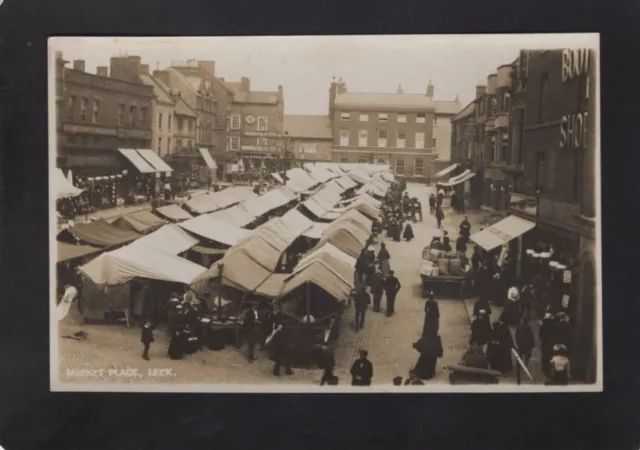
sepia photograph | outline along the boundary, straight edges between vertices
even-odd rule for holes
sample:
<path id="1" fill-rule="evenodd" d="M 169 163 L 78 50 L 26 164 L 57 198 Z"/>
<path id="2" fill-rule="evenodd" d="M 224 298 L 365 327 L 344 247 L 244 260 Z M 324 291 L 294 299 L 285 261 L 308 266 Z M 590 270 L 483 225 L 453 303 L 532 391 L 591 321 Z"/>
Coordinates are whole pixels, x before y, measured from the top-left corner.
<path id="1" fill-rule="evenodd" d="M 598 34 L 507 34 L 503 35 L 276 36 L 229 37 L 52 37 L 48 41 L 50 260 L 50 386 L 52 391 L 153 392 L 411 393 L 452 392 L 602 392 L 602 293 L 600 175 L 600 59 Z"/>

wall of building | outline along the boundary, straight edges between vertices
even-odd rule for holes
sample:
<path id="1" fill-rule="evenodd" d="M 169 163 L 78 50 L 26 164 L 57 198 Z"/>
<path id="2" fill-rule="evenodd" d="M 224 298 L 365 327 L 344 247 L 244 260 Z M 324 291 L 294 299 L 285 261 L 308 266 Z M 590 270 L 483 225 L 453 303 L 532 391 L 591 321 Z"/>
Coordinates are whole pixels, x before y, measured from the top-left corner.
<path id="1" fill-rule="evenodd" d="M 452 129 L 451 120 L 451 116 L 443 116 L 437 115 L 437 125 L 433 127 L 433 136 L 436 141 L 435 149 L 438 155 L 439 161 L 447 162 L 452 160 L 451 137 Z"/>
<path id="2" fill-rule="evenodd" d="M 187 149 L 195 149 L 196 147 L 195 122 L 196 118 L 191 116 L 179 115 L 174 113 L 175 121 L 175 127 L 173 131 L 173 137 L 175 142 L 174 147 L 174 151 L 177 152 Z"/>
<path id="3" fill-rule="evenodd" d="M 292 138 L 291 143 L 294 155 L 296 159 L 304 161 L 332 161 L 332 139 Z"/>
<path id="4" fill-rule="evenodd" d="M 175 123 L 174 111 L 175 109 L 174 105 L 161 102 L 155 100 L 152 122 L 153 136 L 152 148 L 158 155 L 162 157 L 172 153 L 175 145 L 174 137 Z"/>
<path id="5" fill-rule="evenodd" d="M 229 131 L 229 139 L 240 143 L 237 150 L 232 148 L 231 143 L 229 146 L 230 151 L 236 153 L 240 153 L 274 155 L 278 153 L 278 148 L 283 146 L 283 138 L 284 124 L 282 110 L 282 105 L 268 104 L 234 103 L 231 106 L 230 123 L 233 123 L 233 116 L 239 117 L 240 121 L 240 129 L 234 129 L 230 124 Z M 258 124 L 260 117 L 266 117 L 267 121 L 267 131 L 259 130 Z M 246 118 L 252 118 L 252 123 L 248 123 Z"/>

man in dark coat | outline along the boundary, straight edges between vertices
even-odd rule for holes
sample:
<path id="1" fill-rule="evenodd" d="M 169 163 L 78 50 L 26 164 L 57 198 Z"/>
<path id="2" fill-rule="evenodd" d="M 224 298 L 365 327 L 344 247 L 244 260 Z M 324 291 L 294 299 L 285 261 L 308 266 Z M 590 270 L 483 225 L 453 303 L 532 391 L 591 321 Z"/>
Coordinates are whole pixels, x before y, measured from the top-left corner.
<path id="1" fill-rule="evenodd" d="M 371 293 L 373 297 L 373 312 L 380 312 L 380 308 L 381 300 L 384 289 L 382 275 L 380 272 L 376 272 L 373 277 L 371 281 Z"/>
<path id="2" fill-rule="evenodd" d="M 142 358 L 148 361 L 149 359 L 149 353 L 150 345 L 154 340 L 151 321 L 147 320 L 142 327 L 141 334 L 141 342 L 143 343 L 144 347 Z"/>
<path id="3" fill-rule="evenodd" d="M 390 268 L 390 255 L 386 247 L 386 245 L 384 242 L 380 244 L 380 249 L 377 256 L 377 259 L 380 265 L 380 269 L 383 275 L 387 276 L 389 272 Z"/>
<path id="4" fill-rule="evenodd" d="M 272 339 L 273 356 L 272 357 L 275 362 L 273 376 L 280 376 L 282 364 L 285 366 L 285 373 L 288 375 L 293 375 L 292 366 L 293 340 L 292 340 L 291 332 L 286 323 L 282 323 Z"/>
<path id="5" fill-rule="evenodd" d="M 471 328 L 471 334 L 470 345 L 476 345 L 481 347 L 488 343 L 491 338 L 492 331 L 489 317 L 487 315 L 485 310 L 480 310 L 475 318 L 472 323 Z"/>
<path id="6" fill-rule="evenodd" d="M 488 301 L 486 298 L 481 297 L 474 303 L 473 314 L 473 315 L 477 317 L 478 316 L 480 311 L 484 310 L 488 318 L 489 317 L 491 316 L 492 310 Z"/>
<path id="7" fill-rule="evenodd" d="M 424 308 L 425 314 L 422 335 L 423 337 L 437 334 L 439 329 L 439 320 L 440 316 L 438 303 L 437 303 L 432 292 L 428 292 Z"/>
<path id="8" fill-rule="evenodd" d="M 459 234 L 465 238 L 465 242 L 467 242 L 470 236 L 470 232 L 471 226 L 467 216 L 464 216 L 464 218 L 459 227 Z"/>
<path id="9" fill-rule="evenodd" d="M 391 270 L 388 277 L 384 280 L 384 288 L 386 295 L 386 300 L 387 304 L 386 308 L 386 312 L 387 318 L 394 314 L 395 306 L 395 302 L 396 296 L 401 287 L 399 280 L 395 277 L 394 273 L 395 272 Z"/>
<path id="10" fill-rule="evenodd" d="M 245 313 L 243 324 L 243 328 L 247 343 L 248 352 L 247 354 L 248 360 L 251 364 L 255 360 L 254 355 L 254 351 L 255 345 L 258 339 L 259 325 L 260 321 L 259 318 L 259 313 L 254 303 Z"/>
<path id="11" fill-rule="evenodd" d="M 368 306 L 371 302 L 370 296 L 364 287 L 358 291 L 355 296 L 355 324 L 356 332 L 363 328 L 364 324 L 365 316 Z"/>
<path id="12" fill-rule="evenodd" d="M 464 236 L 460 235 L 456 240 L 456 251 L 461 253 L 466 254 L 467 249 L 466 240 Z"/>
<path id="13" fill-rule="evenodd" d="M 369 353 L 365 350 L 360 350 L 359 353 L 360 357 L 353 364 L 351 368 L 350 373 L 352 377 L 352 386 L 370 386 L 373 375 L 373 367 L 371 362 L 367 358 Z"/>
<path id="14" fill-rule="evenodd" d="M 436 205 L 436 198 L 434 194 L 433 193 L 429 196 L 429 200 L 430 214 L 434 214 Z"/>
<path id="15" fill-rule="evenodd" d="M 444 218 L 444 214 L 441 206 L 439 204 L 436 208 L 435 215 L 437 223 L 437 228 L 442 228 L 442 221 Z"/>
<path id="16" fill-rule="evenodd" d="M 334 355 L 328 347 L 324 345 L 320 345 L 316 347 L 318 354 L 318 366 L 323 369 L 323 373 L 320 384 L 321 386 L 325 384 L 336 384 L 337 379 L 333 373 L 334 368 L 336 363 Z"/>

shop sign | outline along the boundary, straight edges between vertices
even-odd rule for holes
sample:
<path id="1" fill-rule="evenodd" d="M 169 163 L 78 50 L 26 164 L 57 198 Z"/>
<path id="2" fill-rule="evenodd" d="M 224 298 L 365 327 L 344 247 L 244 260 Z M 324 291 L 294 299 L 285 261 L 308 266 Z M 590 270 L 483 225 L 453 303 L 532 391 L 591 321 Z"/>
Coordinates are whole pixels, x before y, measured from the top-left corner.
<path id="1" fill-rule="evenodd" d="M 271 132 L 262 132 L 258 131 L 254 132 L 248 131 L 244 133 L 245 136 L 252 137 L 270 137 L 279 138 L 283 137 L 283 135 L 279 133 Z"/>
<path id="2" fill-rule="evenodd" d="M 572 272 L 569 270 L 564 270 L 563 273 L 563 283 L 567 283 L 570 284 L 572 279 Z"/>
<path id="3" fill-rule="evenodd" d="M 278 147 L 274 146 L 257 146 L 243 145 L 242 148 L 243 151 L 249 151 L 270 152 L 274 152 L 278 151 Z"/>
<path id="4" fill-rule="evenodd" d="M 568 115 L 562 117 L 560 125 L 560 148 L 570 150 L 577 150 L 585 148 L 587 137 L 587 127 L 588 113 L 586 110 L 585 112 Z"/>
<path id="5" fill-rule="evenodd" d="M 63 131 L 68 133 L 89 134 L 93 134 L 113 136 L 117 135 L 116 129 L 108 128 L 94 127 L 88 126 L 78 125 L 65 124 L 63 127 Z"/>
<path id="6" fill-rule="evenodd" d="M 584 74 L 588 73 L 589 67 L 589 49 L 564 49 L 562 55 L 562 81 L 565 82 L 569 81 Z"/>

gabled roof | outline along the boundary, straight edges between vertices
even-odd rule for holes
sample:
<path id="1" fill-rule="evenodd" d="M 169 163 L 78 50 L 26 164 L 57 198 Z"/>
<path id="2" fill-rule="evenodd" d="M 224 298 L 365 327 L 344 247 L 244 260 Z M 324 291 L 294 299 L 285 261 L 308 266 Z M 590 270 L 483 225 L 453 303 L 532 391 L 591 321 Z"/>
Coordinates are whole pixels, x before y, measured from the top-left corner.
<path id="1" fill-rule="evenodd" d="M 146 85 L 153 86 L 153 91 L 158 101 L 165 103 L 174 104 L 175 103 L 168 91 L 164 89 L 162 85 L 158 83 L 159 80 L 152 76 L 148 74 L 141 74 L 140 77 L 141 81 Z"/>
<path id="2" fill-rule="evenodd" d="M 284 115 L 284 128 L 288 133 L 289 136 L 295 138 L 332 139 L 332 132 L 329 117 L 321 115 Z"/>

